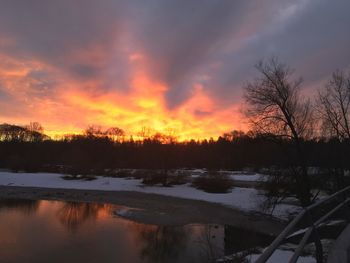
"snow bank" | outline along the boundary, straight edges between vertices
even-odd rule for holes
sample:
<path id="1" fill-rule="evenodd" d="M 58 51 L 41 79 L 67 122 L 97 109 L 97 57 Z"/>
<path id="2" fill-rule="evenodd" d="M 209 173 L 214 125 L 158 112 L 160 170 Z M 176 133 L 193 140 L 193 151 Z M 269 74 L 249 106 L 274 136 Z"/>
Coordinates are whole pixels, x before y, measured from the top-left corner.
<path id="1" fill-rule="evenodd" d="M 267 177 L 266 175 L 256 174 L 249 175 L 243 174 L 235 174 L 230 176 L 233 180 L 241 181 L 252 182 L 256 182 L 267 181 Z"/>
<path id="2" fill-rule="evenodd" d="M 285 250 L 277 249 L 268 260 L 267 263 L 277 263 L 286 262 L 293 256 L 294 252 L 294 251 Z M 303 256 L 299 257 L 297 262 L 300 263 L 316 263 L 316 261 L 314 257 L 310 256 Z M 255 255 L 248 256 L 247 258 L 248 260 L 249 258 L 250 262 L 255 262 L 261 254 L 253 254 Z"/>
<path id="3" fill-rule="evenodd" d="M 233 188 L 229 193 L 208 193 L 194 188 L 187 184 L 170 187 L 154 186 L 146 186 L 141 183 L 141 179 L 129 179 L 121 178 L 99 177 L 92 181 L 76 180 L 64 180 L 62 174 L 44 173 L 22 173 L 0 172 L 0 185 L 7 186 L 37 187 L 50 188 L 74 189 L 89 190 L 122 191 L 131 191 L 156 194 L 183 198 L 199 200 L 221 204 L 242 210 L 251 212 L 260 211 L 259 206 L 265 197 L 260 191 L 252 188 Z M 276 207 L 274 215 L 278 217 L 283 218 L 291 212 L 295 212 L 296 207 L 291 205 L 281 205 Z"/>
<path id="4" fill-rule="evenodd" d="M 242 171 L 235 171 L 221 170 L 217 172 L 227 175 L 232 179 L 238 181 L 255 182 L 267 181 L 268 177 L 267 175 L 251 173 L 247 173 Z M 184 170 L 189 173 L 190 173 L 192 178 L 195 178 L 203 175 L 207 173 L 208 173 L 208 171 L 204 169 L 194 169 L 192 170 Z"/>

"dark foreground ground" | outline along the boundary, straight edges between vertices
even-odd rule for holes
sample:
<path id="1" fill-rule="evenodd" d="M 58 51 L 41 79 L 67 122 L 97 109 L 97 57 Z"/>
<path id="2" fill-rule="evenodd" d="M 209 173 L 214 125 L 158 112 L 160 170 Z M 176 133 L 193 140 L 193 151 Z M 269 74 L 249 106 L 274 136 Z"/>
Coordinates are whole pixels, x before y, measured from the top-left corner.
<path id="1" fill-rule="evenodd" d="M 263 215 L 247 213 L 217 204 L 201 201 L 178 198 L 159 195 L 125 191 L 107 191 L 85 190 L 63 189 L 24 187 L 0 186 L 0 200 L 11 199 L 52 200 L 106 203 L 126 206 L 133 209 L 131 214 L 126 215 L 128 219 L 148 224 L 167 225 L 182 225 L 192 223 L 202 223 L 227 224 L 266 234 L 275 235 L 281 232 L 286 222 L 281 222 Z"/>

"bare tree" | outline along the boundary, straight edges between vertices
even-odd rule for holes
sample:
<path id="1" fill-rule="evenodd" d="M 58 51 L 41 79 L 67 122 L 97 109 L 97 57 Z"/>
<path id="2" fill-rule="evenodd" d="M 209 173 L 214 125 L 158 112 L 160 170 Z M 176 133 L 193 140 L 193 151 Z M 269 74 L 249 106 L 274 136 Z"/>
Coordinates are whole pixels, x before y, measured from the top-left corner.
<path id="1" fill-rule="evenodd" d="M 44 133 L 44 129 L 42 125 L 38 122 L 30 122 L 28 126 L 27 124 L 24 128 L 27 130 L 27 139 L 25 140 L 36 142 L 41 141 L 47 137 L 47 136 L 42 133 Z"/>
<path id="2" fill-rule="evenodd" d="M 321 118 L 322 126 L 322 131 L 323 135 L 326 135 L 331 137 L 335 137 L 340 140 L 350 139 L 350 73 L 346 75 L 343 71 L 337 71 L 332 74 L 332 78 L 328 83 L 323 89 L 319 91 L 318 96 L 318 108 Z"/>
<path id="3" fill-rule="evenodd" d="M 44 129 L 42 125 L 38 122 L 30 122 L 29 125 L 26 125 L 25 128 L 30 131 L 32 132 L 43 133 L 44 131 Z"/>
<path id="4" fill-rule="evenodd" d="M 85 136 L 86 136 L 90 138 L 102 137 L 106 136 L 102 129 L 102 127 L 97 125 L 90 125 L 87 129 L 86 128 L 84 132 Z"/>
<path id="5" fill-rule="evenodd" d="M 244 98 L 247 105 L 245 112 L 251 123 L 254 130 L 260 133 L 266 133 L 277 137 L 290 139 L 295 147 L 297 155 L 298 165 L 301 171 L 295 174 L 297 195 L 303 206 L 308 205 L 311 198 L 310 189 L 310 185 L 307 173 L 307 169 L 301 144 L 302 139 L 310 136 L 312 132 L 312 125 L 313 121 L 310 101 L 302 98 L 300 94 L 301 78 L 296 79 L 292 79 L 293 71 L 287 66 L 279 62 L 275 57 L 266 62 L 260 61 L 256 66 L 257 70 L 261 73 L 261 77 L 252 82 L 246 84 Z"/>
<path id="6" fill-rule="evenodd" d="M 120 141 L 125 135 L 125 133 L 123 129 L 116 127 L 112 127 L 108 129 L 105 132 L 106 135 L 114 141 Z"/>
<path id="7" fill-rule="evenodd" d="M 176 130 L 169 127 L 170 128 L 167 128 L 165 133 L 166 141 L 165 143 L 169 144 L 176 143 L 178 140 L 178 135 Z"/>
<path id="8" fill-rule="evenodd" d="M 8 124 L 5 123 L 0 125 L 0 140 L 7 141 L 25 141 L 27 137 L 27 132 L 26 128 L 20 126 Z"/>
<path id="9" fill-rule="evenodd" d="M 143 126 L 142 128 L 141 126 L 141 130 L 137 133 L 137 136 L 142 138 L 142 140 L 150 139 L 152 137 L 152 133 L 154 133 L 154 132 L 151 128 Z"/>
<path id="10" fill-rule="evenodd" d="M 222 138 L 228 141 L 232 141 L 230 142 L 237 140 L 241 140 L 239 139 L 244 138 L 248 136 L 244 131 L 238 130 L 233 130 L 233 131 L 226 133 L 225 132 L 222 136 Z"/>
<path id="11" fill-rule="evenodd" d="M 319 91 L 316 105 L 319 113 L 321 124 L 321 134 L 330 138 L 337 139 L 338 143 L 345 141 L 349 142 L 350 138 L 350 71 L 347 75 L 342 71 L 338 70 L 333 73 L 331 78 L 325 87 Z M 341 189 L 344 185 L 345 181 L 344 172 L 344 162 L 339 151 L 336 151 L 332 157 L 334 164 L 333 168 L 329 168 L 329 174 L 335 178 L 335 189 Z"/>
<path id="12" fill-rule="evenodd" d="M 34 142 L 38 142 L 47 139 L 49 139 L 49 137 L 43 133 L 44 130 L 40 123 L 35 122 L 31 122 L 29 125 L 23 126 L 14 125 L 8 124 L 5 123 L 0 125 L 0 140 L 9 141 L 18 141 L 25 142 L 23 141 Z"/>

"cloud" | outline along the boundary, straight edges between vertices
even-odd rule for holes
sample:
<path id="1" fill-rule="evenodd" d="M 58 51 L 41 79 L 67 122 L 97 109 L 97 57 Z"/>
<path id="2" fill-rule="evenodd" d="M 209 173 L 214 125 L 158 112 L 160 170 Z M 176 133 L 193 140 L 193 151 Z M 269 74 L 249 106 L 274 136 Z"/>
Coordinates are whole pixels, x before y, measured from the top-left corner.
<path id="1" fill-rule="evenodd" d="M 124 125 L 134 132 L 138 126 L 157 126 L 160 130 L 172 125 L 181 132 L 199 136 L 219 134 L 225 129 L 244 128 L 237 113 L 241 98 L 243 83 L 255 77 L 254 63 L 275 54 L 296 69 L 296 74 L 304 76 L 306 88 L 313 89 L 323 83 L 336 68 L 350 68 L 349 36 L 348 31 L 350 2 L 346 0 L 327 1 L 303 0 L 234 1 L 230 0 L 215 1 L 209 0 L 132 0 L 128 1 L 106 0 L 51 1 L 29 0 L 2 0 L 0 13 L 0 121 L 15 121 L 39 120 L 49 123 L 56 130 L 63 125 L 68 130 L 77 130 L 94 122 L 100 122 L 106 125 Z"/>

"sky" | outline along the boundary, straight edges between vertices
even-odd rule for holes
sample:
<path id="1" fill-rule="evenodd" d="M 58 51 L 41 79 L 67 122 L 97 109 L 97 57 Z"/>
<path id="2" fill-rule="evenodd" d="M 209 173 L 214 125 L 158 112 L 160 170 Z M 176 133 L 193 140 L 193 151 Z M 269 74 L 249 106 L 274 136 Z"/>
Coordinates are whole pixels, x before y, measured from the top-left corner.
<path id="1" fill-rule="evenodd" d="M 335 69 L 350 70 L 350 0 L 253 0 L 249 1 L 227 0 L 73 0 L 0 0 L 0 123 L 26 124 L 32 121 L 39 121 L 50 136 L 68 133 L 78 133 L 90 125 L 98 125 L 102 127 L 121 127 L 128 135 L 136 134 L 144 127 L 153 131 L 177 134 L 180 140 L 216 137 L 232 130 L 247 129 L 247 124 L 241 113 L 242 103 L 242 86 L 258 76 L 254 65 L 260 60 L 275 56 L 295 70 L 295 75 L 304 77 L 303 87 L 305 94 L 311 95 L 326 83 Z"/>

